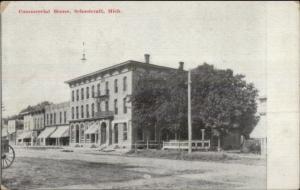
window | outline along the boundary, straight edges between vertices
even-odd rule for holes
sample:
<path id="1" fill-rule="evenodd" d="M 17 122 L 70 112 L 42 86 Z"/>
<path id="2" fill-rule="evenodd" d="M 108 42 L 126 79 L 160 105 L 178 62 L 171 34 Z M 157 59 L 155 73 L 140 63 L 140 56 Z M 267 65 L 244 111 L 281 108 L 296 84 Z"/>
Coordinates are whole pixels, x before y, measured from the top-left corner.
<path id="1" fill-rule="evenodd" d="M 87 103 L 86 108 L 86 117 L 89 118 L 89 105 Z"/>
<path id="2" fill-rule="evenodd" d="M 79 113 L 78 106 L 76 106 L 76 119 L 80 118 L 79 117 Z"/>
<path id="3" fill-rule="evenodd" d="M 101 110 L 101 106 L 100 102 L 97 102 L 97 112 L 100 112 Z"/>
<path id="4" fill-rule="evenodd" d="M 108 101 L 105 101 L 105 111 L 108 111 L 109 110 L 109 106 Z"/>
<path id="5" fill-rule="evenodd" d="M 60 125 L 62 122 L 62 112 L 60 112 Z"/>
<path id="6" fill-rule="evenodd" d="M 123 141 L 126 141 L 127 139 L 127 129 L 128 131 L 127 127 L 127 123 L 124 123 L 123 128 Z"/>
<path id="7" fill-rule="evenodd" d="M 92 112 L 91 110 L 92 114 L 92 117 L 96 116 L 95 115 L 95 110 L 94 106 L 95 107 L 93 102 L 91 106 Z"/>
<path id="8" fill-rule="evenodd" d="M 117 93 L 118 91 L 118 80 L 116 78 L 114 81 L 114 92 Z"/>
<path id="9" fill-rule="evenodd" d="M 123 79 L 123 91 L 126 91 L 127 89 L 127 79 L 126 75 Z"/>
<path id="10" fill-rule="evenodd" d="M 64 123 L 66 123 L 67 119 L 67 113 L 68 112 L 64 111 Z"/>
<path id="11" fill-rule="evenodd" d="M 97 86 L 97 95 L 100 96 L 100 83 L 98 83 Z"/>
<path id="12" fill-rule="evenodd" d="M 76 100 L 79 101 L 79 90 L 77 88 L 76 93 Z"/>
<path id="13" fill-rule="evenodd" d="M 74 107 L 72 107 L 72 119 L 74 119 Z"/>
<path id="14" fill-rule="evenodd" d="M 84 100 L 84 88 L 81 88 L 81 100 Z"/>
<path id="15" fill-rule="evenodd" d="M 40 123 L 41 128 L 43 128 L 43 118 L 41 118 Z"/>
<path id="16" fill-rule="evenodd" d="M 56 113 L 54 113 L 54 122 L 52 123 L 56 124 Z"/>
<path id="17" fill-rule="evenodd" d="M 117 103 L 117 99 L 115 99 L 114 102 L 114 110 L 115 114 L 118 114 L 118 108 Z"/>
<path id="18" fill-rule="evenodd" d="M 81 118 L 84 118 L 84 107 L 85 106 L 81 105 Z"/>
<path id="19" fill-rule="evenodd" d="M 52 125 L 53 119 L 53 114 L 51 112 L 50 117 L 50 125 Z"/>
<path id="20" fill-rule="evenodd" d="M 72 102 L 76 101 L 75 100 L 75 94 L 73 89 L 72 94 Z"/>
<path id="21" fill-rule="evenodd" d="M 92 89 L 92 98 L 96 97 L 95 96 L 95 89 L 93 84 Z"/>
<path id="22" fill-rule="evenodd" d="M 108 89 L 109 84 L 107 80 L 105 84 L 106 95 L 109 95 L 109 87 Z"/>
<path id="23" fill-rule="evenodd" d="M 89 87 L 86 87 L 86 99 L 90 98 L 89 97 Z"/>
<path id="24" fill-rule="evenodd" d="M 47 114 L 46 117 L 46 122 L 48 126 L 49 123 L 49 114 Z"/>
<path id="25" fill-rule="evenodd" d="M 123 98 L 123 113 L 125 113 L 126 115 L 127 112 L 126 99 L 127 98 Z"/>

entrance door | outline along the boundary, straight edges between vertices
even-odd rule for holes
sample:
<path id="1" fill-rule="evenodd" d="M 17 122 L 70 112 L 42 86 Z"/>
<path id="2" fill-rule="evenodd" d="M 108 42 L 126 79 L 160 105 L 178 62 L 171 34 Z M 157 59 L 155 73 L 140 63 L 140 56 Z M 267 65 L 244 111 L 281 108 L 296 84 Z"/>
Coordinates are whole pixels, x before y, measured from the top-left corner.
<path id="1" fill-rule="evenodd" d="M 106 124 L 104 121 L 101 125 L 101 144 L 105 144 L 106 142 Z"/>
<path id="2" fill-rule="evenodd" d="M 76 143 L 79 143 L 79 127 L 80 126 L 76 125 Z"/>
<path id="3" fill-rule="evenodd" d="M 109 144 L 112 144 L 112 128 L 110 124 L 109 129 Z"/>
<path id="4" fill-rule="evenodd" d="M 114 127 L 114 143 L 116 143 L 117 145 L 118 141 L 118 124 L 115 124 Z"/>

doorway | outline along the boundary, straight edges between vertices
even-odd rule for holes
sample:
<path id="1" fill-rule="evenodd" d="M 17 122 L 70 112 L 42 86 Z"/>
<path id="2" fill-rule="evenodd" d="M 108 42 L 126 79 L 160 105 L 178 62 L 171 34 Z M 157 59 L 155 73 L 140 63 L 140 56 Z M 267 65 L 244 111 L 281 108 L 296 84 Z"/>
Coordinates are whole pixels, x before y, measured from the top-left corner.
<path id="1" fill-rule="evenodd" d="M 104 121 L 101 125 L 101 144 L 105 144 L 106 142 L 106 124 Z"/>
<path id="2" fill-rule="evenodd" d="M 118 124 L 115 124 L 114 127 L 114 143 L 117 144 L 118 142 Z"/>
<path id="3" fill-rule="evenodd" d="M 75 131 L 76 137 L 75 135 L 76 139 L 75 137 L 76 143 L 79 143 L 79 125 L 76 125 L 76 130 Z"/>

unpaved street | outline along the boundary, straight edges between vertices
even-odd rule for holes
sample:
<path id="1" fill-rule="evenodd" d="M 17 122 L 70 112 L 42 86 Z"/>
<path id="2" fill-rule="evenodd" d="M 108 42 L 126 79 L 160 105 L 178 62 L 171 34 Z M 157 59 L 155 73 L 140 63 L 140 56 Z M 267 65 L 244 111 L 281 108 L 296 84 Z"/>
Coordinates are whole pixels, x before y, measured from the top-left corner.
<path id="1" fill-rule="evenodd" d="M 135 157 L 122 155 L 116 155 L 91 152 L 76 151 L 72 152 L 62 152 L 61 149 L 47 150 L 36 150 L 16 148 L 16 162 L 8 169 L 4 171 L 4 180 L 9 188 L 16 189 L 55 189 L 53 188 L 62 189 L 264 189 L 266 186 L 266 167 L 261 164 L 253 164 L 249 165 L 245 164 L 196 161 L 173 160 L 165 159 Z"/>

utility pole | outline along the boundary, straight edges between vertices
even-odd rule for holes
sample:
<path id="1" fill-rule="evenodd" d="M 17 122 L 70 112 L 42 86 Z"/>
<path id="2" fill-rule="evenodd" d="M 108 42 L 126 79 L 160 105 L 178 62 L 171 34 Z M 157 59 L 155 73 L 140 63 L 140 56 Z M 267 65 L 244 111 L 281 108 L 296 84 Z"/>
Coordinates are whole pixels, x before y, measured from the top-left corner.
<path id="1" fill-rule="evenodd" d="M 2 152 L 3 151 L 2 148 L 2 104 L 3 106 L 2 101 L 2 75 L 3 77 L 2 72 L 2 38 L 0 38 L 0 107 L 1 105 L 0 112 L 0 154 L 2 160 Z M 0 164 L 0 190 L 2 187 L 2 161 L 1 159 Z M 2 26 L 0 23 L 0 34 L 2 34 Z M 2 14 L 0 14 L 0 22 L 2 19 Z M 2 9 L 2 2 L 0 6 Z"/>
<path id="2" fill-rule="evenodd" d="M 188 72 L 188 153 L 190 154 L 192 151 L 192 128 L 191 111 L 191 68 Z"/>

